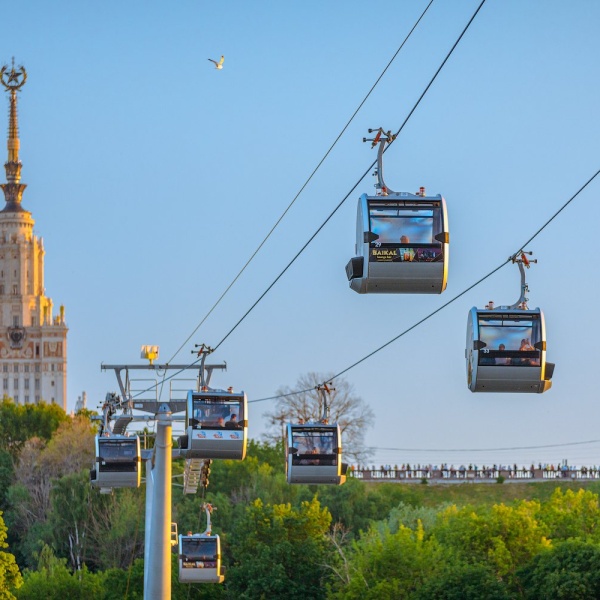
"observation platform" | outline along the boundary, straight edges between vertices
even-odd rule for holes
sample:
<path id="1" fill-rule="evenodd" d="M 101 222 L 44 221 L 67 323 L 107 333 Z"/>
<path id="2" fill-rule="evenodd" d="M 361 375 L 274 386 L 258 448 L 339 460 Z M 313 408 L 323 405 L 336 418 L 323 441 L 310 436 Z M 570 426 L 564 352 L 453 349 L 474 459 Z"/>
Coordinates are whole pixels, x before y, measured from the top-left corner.
<path id="1" fill-rule="evenodd" d="M 388 469 L 359 469 L 350 467 L 347 472 L 348 476 L 365 481 L 374 482 L 420 484 L 424 481 L 433 484 L 490 483 L 497 483 L 500 476 L 504 483 L 522 483 L 541 482 L 553 480 L 562 481 L 593 481 L 600 480 L 600 468 L 595 468 L 539 469 L 487 468 L 483 469 L 431 469 L 427 468 L 407 469 L 394 468 Z"/>

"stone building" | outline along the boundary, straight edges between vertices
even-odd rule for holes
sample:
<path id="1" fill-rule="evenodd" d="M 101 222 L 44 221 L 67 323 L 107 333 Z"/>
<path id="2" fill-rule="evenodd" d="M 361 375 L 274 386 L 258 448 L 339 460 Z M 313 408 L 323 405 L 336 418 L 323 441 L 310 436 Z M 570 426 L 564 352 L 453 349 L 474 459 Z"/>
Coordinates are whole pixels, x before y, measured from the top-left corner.
<path id="1" fill-rule="evenodd" d="M 0 80 L 10 95 L 8 138 L 8 159 L 5 165 L 7 183 L 1 185 L 5 198 L 5 206 L 0 212 L 0 374 L 2 395 L 12 397 L 18 404 L 44 402 L 59 404 L 66 411 L 67 391 L 67 329 L 63 305 L 55 316 L 52 299 L 45 295 L 44 278 L 44 253 L 43 240 L 33 233 L 34 221 L 31 213 L 22 206 L 22 198 L 26 185 L 20 182 L 22 164 L 19 159 L 20 146 L 17 110 L 17 97 L 28 76 L 22 66 L 15 68 L 14 61 L 11 67 L 5 66 L 0 69 Z"/>

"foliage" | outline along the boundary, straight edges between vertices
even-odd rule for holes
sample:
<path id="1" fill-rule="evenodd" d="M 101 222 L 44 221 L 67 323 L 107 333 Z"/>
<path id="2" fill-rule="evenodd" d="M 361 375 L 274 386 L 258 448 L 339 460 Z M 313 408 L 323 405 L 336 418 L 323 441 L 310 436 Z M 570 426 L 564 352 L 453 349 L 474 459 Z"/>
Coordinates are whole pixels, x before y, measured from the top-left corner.
<path id="1" fill-rule="evenodd" d="M 344 486 L 287 485 L 285 477 L 282 439 L 275 443 L 250 441 L 245 461 L 218 460 L 212 462 L 209 487 L 196 495 L 183 495 L 180 487 L 173 488 L 173 516 L 182 531 L 202 532 L 206 526 L 201 505 L 204 498 L 218 508 L 213 515 L 213 532 L 220 534 L 226 577 L 224 585 L 180 584 L 177 579 L 177 553 L 172 554 L 172 599 L 205 598 L 300 598 L 450 600 L 529 598 L 599 598 L 600 546 L 600 486 L 575 481 L 495 486 L 475 485 L 432 486 L 372 483 L 350 477 Z M 5 400 L 0 409 L 13 418 L 11 444 L 0 443 L 0 502 L 4 502 L 7 531 L 0 518 L 0 548 L 9 543 L 12 554 L 0 552 L 0 599 L 88 597 L 104 600 L 143 599 L 144 489 L 116 489 L 112 495 L 103 495 L 89 485 L 88 469 L 94 458 L 94 429 L 85 415 L 51 424 L 46 407 L 40 410 L 39 436 L 31 436 L 31 416 Z M 175 462 L 172 473 L 181 475 L 183 462 Z M 16 563 L 29 567 L 22 579 Z M 17 431 L 19 418 L 27 433 Z"/>
<path id="2" fill-rule="evenodd" d="M 9 487 L 13 482 L 15 474 L 13 459 L 10 453 L 6 450 L 0 448 L 0 509 L 6 508 L 6 495 Z"/>
<path id="3" fill-rule="evenodd" d="M 403 501 L 407 491 L 403 486 L 386 486 L 370 489 L 358 480 L 349 478 L 343 486 L 311 486 L 318 490 L 319 498 L 323 505 L 327 506 L 331 513 L 334 522 L 339 522 L 357 536 L 362 530 L 367 530 L 370 524 L 375 520 L 385 519 L 391 509 Z"/>
<path id="4" fill-rule="evenodd" d="M 334 387 L 328 397 L 328 403 L 330 410 L 330 422 L 339 424 L 342 434 L 344 455 L 352 462 L 365 464 L 370 454 L 364 443 L 364 436 L 368 427 L 372 425 L 374 417 L 372 409 L 359 397 L 355 395 L 352 385 L 342 378 L 336 378 Z M 322 394 L 315 388 L 320 384 L 331 380 L 332 374 L 321 374 L 312 372 L 300 377 L 294 386 L 294 390 L 306 390 L 296 393 L 288 386 L 277 389 L 277 394 L 283 397 L 278 398 L 273 411 L 265 413 L 270 425 L 268 439 L 280 441 L 284 438 L 284 428 L 286 423 L 303 421 L 307 423 L 320 421 L 323 416 L 323 403 Z"/>
<path id="5" fill-rule="evenodd" d="M 540 519 L 549 527 L 549 536 L 556 540 L 565 540 L 571 538 L 589 538 L 600 542 L 600 505 L 598 496 L 590 491 L 581 489 L 575 492 L 569 488 L 564 492 L 558 487 L 549 501 L 543 504 L 540 511 Z"/>
<path id="6" fill-rule="evenodd" d="M 143 557 L 145 507 L 145 494 L 143 489 L 131 489 L 126 488 L 114 490 L 113 494 L 103 495 L 94 490 L 90 494 L 91 503 L 86 532 L 88 537 L 86 555 L 86 563 L 97 569 L 121 568 L 128 569 L 135 559 Z"/>
<path id="7" fill-rule="evenodd" d="M 28 566 L 32 566 L 34 552 L 38 550 L 40 540 L 50 544 L 52 540 L 48 531 L 47 524 L 51 508 L 51 493 L 56 481 L 62 477 L 75 473 L 79 473 L 93 464 L 94 450 L 94 432 L 88 420 L 82 417 L 75 417 L 59 424 L 52 438 L 47 442 L 41 438 L 31 438 L 24 443 L 19 455 L 15 477 L 15 481 L 8 490 L 6 515 L 12 534 L 19 539 L 16 548 Z M 58 512 L 63 509 L 59 505 Z"/>
<path id="8" fill-rule="evenodd" d="M 16 589 L 20 587 L 22 583 L 22 578 L 17 565 L 13 554 L 0 550 L 0 600 L 8 600 L 14 598 L 13 594 L 8 589 Z M 6 543 L 7 529 L 0 512 L 0 548 L 7 548 L 8 544 Z"/>
<path id="9" fill-rule="evenodd" d="M 469 564 L 486 564 L 495 571 L 496 576 L 512 582 L 517 568 L 529 561 L 532 557 L 550 546 L 550 542 L 546 537 L 546 528 L 536 518 L 540 505 L 535 501 L 522 501 L 513 506 L 507 506 L 503 504 L 481 509 L 449 507 L 440 512 L 438 522 L 431 532 L 441 543 L 453 549 L 463 561 Z"/>
<path id="10" fill-rule="evenodd" d="M 66 475 L 56 482 L 51 491 L 51 506 L 48 517 L 48 524 L 52 536 L 53 546 L 58 552 L 60 556 L 68 556 L 71 570 L 79 570 L 85 559 L 85 551 L 87 539 L 87 520 L 89 512 L 90 492 L 89 478 L 85 472 Z"/>
<path id="11" fill-rule="evenodd" d="M 422 526 L 419 522 L 415 530 L 402 526 L 394 533 L 385 528 L 380 532 L 373 529 L 358 542 L 354 543 L 349 559 L 350 565 L 348 572 L 349 580 L 345 585 L 334 585 L 335 590 L 331 596 L 337 599 L 386 600 L 410 598 L 412 593 L 419 589 L 429 578 L 436 576 L 443 566 L 452 560 L 452 554 L 438 543 L 436 539 L 426 537 Z"/>
<path id="12" fill-rule="evenodd" d="M 232 552 L 234 564 L 228 575 L 228 590 L 232 597 L 251 600 L 257 598 L 318 599 L 326 596 L 321 582 L 326 574 L 325 565 L 328 548 L 325 535 L 332 519 L 326 508 L 322 508 L 317 500 L 313 499 L 309 502 L 303 502 L 298 509 L 293 509 L 290 504 L 266 505 L 258 499 L 248 507 L 243 518 L 232 535 Z"/>
<path id="13" fill-rule="evenodd" d="M 72 574 L 63 562 L 58 562 L 49 569 L 44 567 L 38 571 L 26 571 L 23 586 L 15 593 L 17 600 L 38 600 L 42 598 L 46 600 L 63 600 L 67 598 L 96 598 L 101 599 L 103 595 L 103 580 L 102 576 L 90 573 L 85 566 L 82 570 Z"/>
<path id="14" fill-rule="evenodd" d="M 284 449 L 283 440 L 277 440 L 273 443 L 269 443 L 265 441 L 259 441 L 248 439 L 247 454 L 248 457 L 255 457 L 261 463 L 266 463 L 273 467 L 274 471 L 284 473 L 284 466 L 282 457 L 284 457 Z"/>
<path id="15" fill-rule="evenodd" d="M 444 506 L 435 508 L 420 506 L 413 506 L 402 502 L 390 511 L 387 520 L 383 523 L 376 523 L 374 526 L 381 530 L 382 526 L 387 527 L 392 533 L 397 531 L 402 526 L 416 530 L 420 522 L 425 531 L 431 531 L 436 524 L 440 511 L 444 510 Z"/>
<path id="16" fill-rule="evenodd" d="M 42 401 L 36 404 L 15 404 L 10 398 L 4 397 L 0 404 L 0 449 L 9 451 L 12 456 L 16 458 L 26 441 L 33 437 L 38 437 L 44 440 L 48 441 L 62 422 L 66 422 L 69 418 L 60 406 L 56 404 L 47 404 Z"/>
<path id="17" fill-rule="evenodd" d="M 128 600 L 143 600 L 144 568 L 143 560 L 137 558 L 128 569 L 111 568 L 103 572 L 103 594 L 99 600 L 122 600 L 126 598 Z M 174 594 L 171 598 L 177 598 Z"/>
<path id="18" fill-rule="evenodd" d="M 411 600 L 482 600 L 509 600 L 515 597 L 488 566 L 481 564 L 472 565 L 461 563 L 454 563 L 443 568 L 433 577 L 427 578 L 422 586 L 411 595 Z"/>
<path id="19" fill-rule="evenodd" d="M 539 554 L 519 573 L 526 598 L 534 600 L 540 598 L 546 598 L 570 600 L 592 600 L 600 598 L 600 547 L 593 543 L 571 539 L 558 544 L 553 548 Z"/>

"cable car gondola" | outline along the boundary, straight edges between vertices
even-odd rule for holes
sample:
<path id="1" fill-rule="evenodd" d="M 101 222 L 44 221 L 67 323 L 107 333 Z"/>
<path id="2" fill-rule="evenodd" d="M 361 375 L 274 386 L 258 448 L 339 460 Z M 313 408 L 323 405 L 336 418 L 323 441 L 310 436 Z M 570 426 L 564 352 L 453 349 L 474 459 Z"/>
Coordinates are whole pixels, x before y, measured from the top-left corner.
<path id="1" fill-rule="evenodd" d="M 187 396 L 186 419 L 186 434 L 180 438 L 179 443 L 186 458 L 223 459 L 243 460 L 246 454 L 248 421 L 246 417 L 247 413 L 247 399 L 244 392 L 234 393 L 230 387 L 229 391 L 204 389 L 199 392 L 189 391 Z"/>
<path id="2" fill-rule="evenodd" d="M 340 427 L 336 424 L 329 424 L 329 409 L 327 397 L 332 388 L 325 385 L 317 388 L 323 395 L 323 415 L 320 422 L 288 424 L 286 430 L 286 473 L 288 483 L 323 484 L 331 484 L 342 485 L 346 480 L 346 473 L 347 465 L 342 462 L 342 447 Z"/>
<path id="3" fill-rule="evenodd" d="M 441 293 L 446 289 L 447 280 L 449 249 L 448 219 L 445 200 L 441 195 L 427 196 L 423 187 L 415 194 L 405 192 L 397 193 L 390 190 L 383 181 L 382 157 L 385 145 L 394 139 L 390 133 L 384 134 L 381 127 L 373 141 L 373 146 L 379 143 L 377 173 L 378 181 L 376 185 L 379 194 L 372 196 L 363 194 L 358 201 L 355 251 L 357 255 L 345 266 L 350 288 L 359 293 Z"/>
<path id="4" fill-rule="evenodd" d="M 138 436 L 114 435 L 99 435 L 95 437 L 96 459 L 96 466 L 90 471 L 91 485 L 100 488 L 101 492 L 108 493 L 112 488 L 133 487 L 139 487 L 141 479 L 141 460 L 140 441 Z"/>
<path id="5" fill-rule="evenodd" d="M 468 316 L 466 358 L 468 388 L 473 392 L 508 392 L 543 393 L 551 388 L 554 364 L 546 361 L 546 332 L 543 312 L 539 308 L 531 309 L 527 307 L 525 293 L 528 289 L 526 284 L 523 265 L 529 267 L 530 262 L 522 252 L 521 257 L 512 259 L 519 265 L 521 276 L 521 296 L 517 302 L 510 306 L 494 307 L 491 302 L 484 309 L 472 308 Z"/>
<path id="6" fill-rule="evenodd" d="M 287 424 L 286 451 L 286 471 L 288 483 L 321 484 L 333 484 L 342 485 L 346 480 L 345 465 L 342 464 L 342 451 L 340 430 L 338 424 L 312 423 L 306 424 Z"/>
<path id="7" fill-rule="evenodd" d="M 202 505 L 207 515 L 207 530 L 201 534 L 179 535 L 179 552 L 178 556 L 179 570 L 179 582 L 184 583 L 221 583 L 225 580 L 221 563 L 220 536 L 211 534 L 211 524 L 210 517 L 213 507 L 209 504 Z"/>

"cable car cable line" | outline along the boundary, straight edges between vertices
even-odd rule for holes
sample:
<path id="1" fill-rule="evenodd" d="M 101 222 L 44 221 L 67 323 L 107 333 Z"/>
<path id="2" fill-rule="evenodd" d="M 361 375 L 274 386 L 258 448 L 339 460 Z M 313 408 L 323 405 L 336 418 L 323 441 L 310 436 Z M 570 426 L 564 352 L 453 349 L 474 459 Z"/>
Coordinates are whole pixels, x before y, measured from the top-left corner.
<path id="1" fill-rule="evenodd" d="M 520 248 L 519 250 L 507 258 L 504 262 L 437 309 L 398 335 L 369 354 L 338 373 L 328 380 L 331 381 L 357 366 L 433 316 L 491 276 L 507 264 L 512 263 L 513 259 L 545 229 L 559 214 L 589 186 L 600 173 L 600 168 L 532 235 Z M 295 391 L 289 393 L 251 400 L 247 400 L 249 404 L 282 398 L 310 391 L 314 388 Z M 133 396 L 134 398 L 155 388 L 159 385 L 155 384 Z M 185 370 L 183 369 L 177 371 L 165 379 L 165 381 L 173 378 Z M 194 366 L 200 362 L 202 358 L 199 358 L 193 362 L 188 366 Z"/>
<path id="2" fill-rule="evenodd" d="M 322 165 L 335 146 L 385 74 L 427 12 L 434 0 L 430 1 L 417 20 L 377 79 L 336 138 L 302 186 L 267 234 L 234 278 L 195 328 L 167 362 L 167 364 L 173 361 L 178 354 L 189 341 L 217 307 L 244 272 L 268 240 Z M 164 383 L 168 379 L 163 376 L 159 396 L 161 398 Z M 261 300 L 262 296 L 257 302 Z"/>
<path id="3" fill-rule="evenodd" d="M 393 338 L 343 370 L 329 378 L 330 382 L 344 374 L 368 359 L 420 325 L 448 306 L 485 280 L 490 277 L 507 264 L 510 260 L 510 258 L 487 274 L 445 303 Z M 297 394 L 305 393 L 311 390 L 301 390 L 271 397 L 253 400 L 249 400 L 249 403 L 253 403 L 282 398 Z"/>
<path id="4" fill-rule="evenodd" d="M 527 450 L 553 448 L 592 444 L 593 443 L 599 443 L 600 439 L 592 440 L 576 442 L 570 442 L 558 444 L 551 444 L 531 446 L 522 446 L 495 448 L 476 448 L 454 449 L 427 449 L 405 448 L 396 448 L 370 447 L 374 450 L 413 452 L 483 452 L 502 451 Z"/>
<path id="5" fill-rule="evenodd" d="M 219 348 L 274 286 L 331 219 L 365 177 L 378 162 L 374 160 L 360 178 L 329 215 L 276 278 L 232 328 L 221 340 L 215 347 L 215 350 Z M 394 137 L 394 141 L 402 131 L 410 118 L 430 88 L 457 46 L 482 7 L 486 0 L 482 0 L 478 7 L 462 31 L 431 79 L 400 127 Z M 386 149 L 391 145 L 391 141 Z"/>
<path id="6" fill-rule="evenodd" d="M 314 239 L 331 219 L 365 177 L 377 163 L 377 158 L 369 166 L 349 191 L 286 266 L 275 279 L 236 323 L 213 349 L 213 351 L 218 349 L 238 327 L 288 270 Z M 456 48 L 484 4 L 487 0 L 482 0 L 456 40 L 413 107 L 396 133 L 394 139 L 400 134 L 424 97 Z M 133 398 L 137 397 L 156 388 L 159 384 L 155 384 L 146 389 L 133 396 Z M 183 371 L 183 369 L 165 378 L 162 383 L 173 378 Z M 188 366 L 193 366 L 199 363 L 200 359 L 195 360 Z M 256 402 L 261 400 L 255 400 L 251 402 Z"/>
<path id="7" fill-rule="evenodd" d="M 167 363 L 171 363 L 178 354 L 213 312 L 246 269 L 270 237 L 312 179 L 356 116 L 396 58 L 421 21 L 432 4 L 434 0 L 430 0 L 428 4 L 419 17 L 375 82 L 340 132 L 299 190 L 280 216 L 262 241 L 241 269 L 207 313 L 193 331 L 181 345 Z"/>
<path id="8" fill-rule="evenodd" d="M 328 382 L 332 381 L 339 377 L 373 356 L 438 313 L 468 292 L 490 277 L 507 264 L 512 263 L 514 258 L 531 242 L 583 191 L 587 188 L 600 173 L 599 169 L 529 238 L 520 248 L 517 252 L 513 254 L 502 263 L 487 274 L 442 305 L 390 340 L 348 367 L 328 378 Z M 247 401 L 253 403 L 282 398 L 297 394 L 309 392 L 311 390 L 300 390 L 285 394 Z"/>

